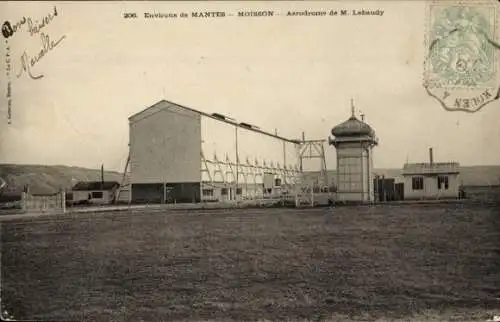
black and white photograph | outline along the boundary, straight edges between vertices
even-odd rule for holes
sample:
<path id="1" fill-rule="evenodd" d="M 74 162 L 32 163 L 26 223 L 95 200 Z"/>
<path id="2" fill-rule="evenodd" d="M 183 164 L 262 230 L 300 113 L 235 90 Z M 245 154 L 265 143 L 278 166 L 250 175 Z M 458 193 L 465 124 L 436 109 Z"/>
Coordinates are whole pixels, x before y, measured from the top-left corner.
<path id="1" fill-rule="evenodd" d="M 7 321 L 482 321 L 500 321 L 500 1 L 372 1 L 0 1 L 0 317 Z"/>

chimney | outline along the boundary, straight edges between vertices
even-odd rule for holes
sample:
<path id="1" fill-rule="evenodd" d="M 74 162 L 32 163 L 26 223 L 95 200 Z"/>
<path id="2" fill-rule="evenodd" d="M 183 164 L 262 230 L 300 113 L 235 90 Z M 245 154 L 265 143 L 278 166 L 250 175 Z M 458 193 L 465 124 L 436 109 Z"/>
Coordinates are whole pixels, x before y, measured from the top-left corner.
<path id="1" fill-rule="evenodd" d="M 429 160 L 431 167 L 434 163 L 433 156 L 433 149 L 431 148 L 429 148 Z"/>
<path id="2" fill-rule="evenodd" d="M 305 142 L 305 132 L 302 132 L 302 141 Z"/>

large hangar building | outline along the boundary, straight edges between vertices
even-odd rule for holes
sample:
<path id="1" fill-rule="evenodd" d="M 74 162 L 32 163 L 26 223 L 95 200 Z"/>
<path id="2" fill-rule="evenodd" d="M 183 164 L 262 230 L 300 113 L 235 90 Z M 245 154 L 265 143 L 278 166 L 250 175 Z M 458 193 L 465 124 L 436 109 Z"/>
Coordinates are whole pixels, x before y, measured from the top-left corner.
<path id="1" fill-rule="evenodd" d="M 299 159 L 300 141 L 286 138 L 274 133 L 264 131 L 257 127 L 217 113 L 206 113 L 168 101 L 163 100 L 129 118 L 129 151 L 131 194 L 131 202 L 140 203 L 187 203 L 207 201 L 241 200 L 280 195 L 291 192 L 300 180 L 301 172 Z"/>

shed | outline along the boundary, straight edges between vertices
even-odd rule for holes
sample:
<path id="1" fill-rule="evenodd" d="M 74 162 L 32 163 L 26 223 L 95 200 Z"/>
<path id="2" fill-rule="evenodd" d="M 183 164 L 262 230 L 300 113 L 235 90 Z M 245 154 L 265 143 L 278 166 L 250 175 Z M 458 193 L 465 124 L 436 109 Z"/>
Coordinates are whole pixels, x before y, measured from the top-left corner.
<path id="1" fill-rule="evenodd" d="M 459 177 L 460 171 L 458 162 L 434 162 L 433 158 L 432 149 L 429 150 L 430 160 L 426 163 L 408 163 L 403 166 L 404 186 L 404 193 L 405 199 L 459 199 L 459 188 L 460 184 Z"/>
<path id="2" fill-rule="evenodd" d="M 72 203 L 75 204 L 81 203 L 102 204 L 108 204 L 112 202 L 115 195 L 116 191 L 120 185 L 118 182 L 114 181 L 82 181 L 75 184 L 72 189 Z"/>

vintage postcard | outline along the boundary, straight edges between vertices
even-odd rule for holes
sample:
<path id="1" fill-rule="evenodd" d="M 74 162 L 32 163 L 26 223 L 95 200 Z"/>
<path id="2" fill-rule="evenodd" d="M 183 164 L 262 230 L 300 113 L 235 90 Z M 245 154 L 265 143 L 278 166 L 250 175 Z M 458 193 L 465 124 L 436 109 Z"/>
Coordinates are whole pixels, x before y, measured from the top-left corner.
<path id="1" fill-rule="evenodd" d="M 496 1 L 357 1 L 163 1 L 35 2 L 6 1 L 0 2 L 0 312 L 3 320 L 66 321 L 500 321 L 500 2 Z"/>

